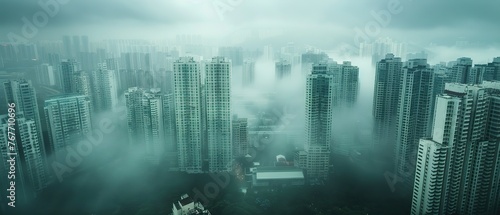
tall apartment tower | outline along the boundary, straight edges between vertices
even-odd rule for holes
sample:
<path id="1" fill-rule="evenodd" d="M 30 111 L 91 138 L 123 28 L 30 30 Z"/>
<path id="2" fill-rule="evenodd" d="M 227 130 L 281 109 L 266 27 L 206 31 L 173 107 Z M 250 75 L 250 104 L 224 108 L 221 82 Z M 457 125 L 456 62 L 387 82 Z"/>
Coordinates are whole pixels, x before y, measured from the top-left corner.
<path id="1" fill-rule="evenodd" d="M 306 169 L 308 178 L 315 179 L 326 179 L 329 173 L 330 149 L 332 139 L 331 135 L 332 117 L 333 113 L 332 109 L 333 89 L 333 77 L 328 73 L 327 64 L 314 64 L 311 74 L 309 74 L 307 78 L 306 89 L 305 115 L 306 125 L 305 129 L 306 137 L 305 150 L 307 154 Z"/>
<path id="2" fill-rule="evenodd" d="M 291 73 L 292 67 L 291 63 L 285 60 L 281 60 L 275 63 L 275 76 L 277 81 L 281 80 L 286 79 L 291 77 Z"/>
<path id="3" fill-rule="evenodd" d="M 232 135 L 233 149 L 234 149 L 233 153 L 234 157 L 239 157 L 247 155 L 249 153 L 248 148 L 249 148 L 248 131 L 248 122 L 247 118 L 239 118 L 236 116 L 233 117 L 232 126 Z"/>
<path id="4" fill-rule="evenodd" d="M 462 57 L 457 59 L 456 63 L 451 69 L 452 82 L 455 83 L 461 83 L 468 84 L 466 83 L 475 84 L 475 82 L 472 78 L 471 80 L 472 61 L 473 62 L 471 58 Z"/>
<path id="5" fill-rule="evenodd" d="M 159 164 L 160 159 L 165 148 L 165 135 L 163 113 L 163 97 L 159 89 L 152 89 L 148 91 L 137 88 L 130 88 L 125 94 L 127 110 L 127 116 L 129 140 L 132 147 L 144 150 L 143 155 L 146 160 L 154 164 Z"/>
<path id="6" fill-rule="evenodd" d="M 255 61 L 253 60 L 245 60 L 243 64 L 243 71 L 242 82 L 242 86 L 246 87 L 247 86 L 251 86 L 255 81 Z"/>
<path id="7" fill-rule="evenodd" d="M 91 73 L 92 83 L 92 99 L 94 110 L 99 112 L 104 111 L 109 111 L 116 107 L 118 100 L 118 87 L 116 74 L 116 70 L 109 70 L 105 68 L 101 68 Z"/>
<path id="8" fill-rule="evenodd" d="M 231 130 L 231 103 L 230 94 L 231 88 L 230 84 L 231 78 L 231 63 L 223 57 L 214 57 L 211 62 L 207 62 L 205 65 L 206 79 L 205 77 L 206 115 L 207 143 L 208 148 L 209 170 L 211 172 L 217 172 L 230 171 L 232 167 L 231 162 L 233 158 L 232 151 L 233 153 Z"/>
<path id="9" fill-rule="evenodd" d="M 405 188 L 410 188 L 413 181 L 415 160 L 420 137 L 429 137 L 431 134 L 432 112 L 431 108 L 435 98 L 433 98 L 433 71 L 428 65 L 425 59 L 409 60 L 403 70 L 400 96 L 399 97 L 397 124 L 397 135 L 395 151 L 395 163 L 396 173 L 401 176 L 405 176 L 403 182 Z"/>
<path id="10" fill-rule="evenodd" d="M 38 129 L 37 124 L 34 119 L 26 119 L 21 112 L 16 112 L 15 123 L 9 123 L 9 117 L 5 115 L 0 116 L 0 158 L 2 158 L 0 168 L 1 172 L 5 173 L 9 172 L 10 165 L 8 160 L 15 156 L 15 165 L 16 169 L 15 173 L 16 193 L 16 201 L 18 197 L 21 202 L 36 198 L 47 185 L 48 178 L 46 164 L 46 160 L 44 156 L 41 139 L 38 135 L 42 134 Z M 6 191 L 8 187 L 4 186 L 11 182 L 6 181 L 7 175 L 0 180 L 1 188 L 0 195 L 9 196 Z M 15 138 L 14 145 L 8 144 L 8 142 L 14 142 L 8 139 L 12 136 L 7 134 L 14 131 Z"/>
<path id="11" fill-rule="evenodd" d="M 373 109 L 372 113 L 374 120 L 374 144 L 380 146 L 388 146 L 388 148 L 393 148 L 396 140 L 397 132 L 396 132 L 398 123 L 397 118 L 399 99 L 401 88 L 402 63 L 401 58 L 396 57 L 392 54 L 387 54 L 386 57 L 377 63 L 376 68 L 373 102 Z"/>
<path id="12" fill-rule="evenodd" d="M 346 61 L 342 64 L 338 64 L 334 62 L 328 64 L 328 71 L 333 77 L 334 84 L 333 97 L 333 107 L 353 107 L 357 101 L 357 99 L 359 92 L 359 68 L 352 65 L 350 61 Z"/>
<path id="13" fill-rule="evenodd" d="M 411 215 L 428 214 L 498 214 L 500 210 L 500 128 L 498 111 L 500 107 L 500 82 L 485 82 L 484 86 L 460 84 L 446 84 L 445 93 L 437 97 L 432 138 L 425 138 L 420 140 L 416 168 L 416 175 L 414 183 Z"/>
<path id="14" fill-rule="evenodd" d="M 65 147 L 78 143 L 81 140 L 90 132 L 92 127 L 91 123 L 90 100 L 86 95 L 66 94 L 64 95 L 55 97 L 45 101 L 44 109 L 47 125 L 49 136 L 51 152 L 58 160 L 60 156 L 59 152 L 63 152 Z"/>
<path id="15" fill-rule="evenodd" d="M 174 88 L 176 129 L 177 147 L 178 160 L 179 170 L 191 173 L 202 173 L 202 144 L 201 99 L 201 79 L 200 64 L 191 57 L 182 57 L 175 62 L 174 63 Z"/>
<path id="16" fill-rule="evenodd" d="M 7 104 L 11 103 L 15 103 L 16 107 L 15 108 L 16 112 L 22 113 L 25 120 L 32 120 L 35 124 L 36 130 L 37 134 L 35 135 L 38 139 L 37 141 L 40 145 L 42 155 L 43 159 L 47 159 L 47 151 L 45 147 L 43 138 L 42 133 L 42 129 L 40 115 L 38 107 L 37 100 L 36 92 L 30 80 L 12 80 L 4 83 L 6 96 Z"/>
<path id="17" fill-rule="evenodd" d="M 76 60 L 72 59 L 69 59 L 62 62 L 61 63 L 61 79 L 60 77 L 61 82 L 61 86 L 63 93 L 72 93 L 73 86 L 72 88 L 72 86 L 73 74 L 81 69 L 80 65 Z"/>

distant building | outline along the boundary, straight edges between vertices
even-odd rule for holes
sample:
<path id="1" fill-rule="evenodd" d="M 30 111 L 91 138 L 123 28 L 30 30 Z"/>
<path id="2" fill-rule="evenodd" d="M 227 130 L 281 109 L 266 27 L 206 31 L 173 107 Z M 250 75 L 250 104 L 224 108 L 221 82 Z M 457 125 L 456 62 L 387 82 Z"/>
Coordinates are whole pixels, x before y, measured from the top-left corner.
<path id="1" fill-rule="evenodd" d="M 218 56 L 221 56 L 226 58 L 230 60 L 232 64 L 232 66 L 242 66 L 243 64 L 243 51 L 242 47 L 220 47 L 218 52 Z"/>
<path id="2" fill-rule="evenodd" d="M 39 84 L 50 86 L 55 86 L 56 84 L 56 73 L 52 66 L 48 64 L 42 64 L 36 67 L 37 70 L 36 73 L 36 79 Z"/>
<path id="3" fill-rule="evenodd" d="M 327 54 L 325 53 L 321 53 L 310 51 L 307 52 L 302 54 L 301 57 L 301 66 L 302 74 L 305 75 L 309 74 L 311 72 L 313 64 L 326 63 L 328 62 L 329 58 Z"/>
<path id="4" fill-rule="evenodd" d="M 248 122 L 247 118 L 239 118 L 235 116 L 232 121 L 232 137 L 233 137 L 232 141 L 234 149 L 233 153 L 234 157 L 243 156 L 247 155 L 249 151 L 249 147 L 248 126 Z"/>
<path id="5" fill-rule="evenodd" d="M 292 66 L 291 63 L 285 60 L 281 60 L 275 63 L 275 76 L 277 81 L 283 80 L 291 77 Z"/>
<path id="6" fill-rule="evenodd" d="M 61 85 L 63 93 L 73 93 L 72 88 L 73 90 L 72 84 L 73 74 L 76 72 L 81 70 L 80 63 L 73 59 L 69 59 L 62 62 L 61 63 L 61 76 L 60 81 L 61 79 Z"/>
<path id="7" fill-rule="evenodd" d="M 243 66 L 242 87 L 243 86 L 250 86 L 254 84 L 255 80 L 255 61 L 251 60 L 245 60 Z"/>
<path id="8" fill-rule="evenodd" d="M 200 202 L 194 202 L 194 200 L 186 194 L 184 194 L 179 201 L 173 203 L 172 214 L 173 215 L 211 215 L 211 213 L 206 209 L 204 207 Z"/>

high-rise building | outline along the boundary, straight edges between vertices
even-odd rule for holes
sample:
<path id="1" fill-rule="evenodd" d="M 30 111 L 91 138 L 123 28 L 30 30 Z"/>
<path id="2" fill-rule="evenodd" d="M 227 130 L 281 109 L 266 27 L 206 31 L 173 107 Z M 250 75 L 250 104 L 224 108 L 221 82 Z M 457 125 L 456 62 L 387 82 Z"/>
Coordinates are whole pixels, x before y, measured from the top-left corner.
<path id="1" fill-rule="evenodd" d="M 65 147 L 75 144 L 85 138 L 87 134 L 91 131 L 92 126 L 91 119 L 91 106 L 89 97 L 84 95 L 67 94 L 59 96 L 46 100 L 45 103 L 44 110 L 47 124 L 48 134 L 49 132 L 50 147 L 52 154 L 56 156 L 56 159 L 60 158 L 60 152 L 64 152 Z"/>
<path id="2" fill-rule="evenodd" d="M 333 77 L 334 84 L 333 97 L 333 107 L 353 107 L 357 101 L 359 90 L 359 69 L 357 66 L 353 66 L 350 61 L 346 61 L 341 64 L 337 64 L 336 62 L 332 62 L 328 64 L 328 71 Z"/>
<path id="3" fill-rule="evenodd" d="M 73 55 L 73 52 L 71 42 L 71 37 L 67 35 L 66 35 L 64 36 L 63 37 L 64 54 L 66 57 L 67 58 L 72 58 L 77 57 Z"/>
<path id="4" fill-rule="evenodd" d="M 50 86 L 54 86 L 56 84 L 56 80 L 55 76 L 56 74 L 52 66 L 48 64 L 42 64 L 38 66 L 37 65 L 36 79 L 39 84 Z"/>
<path id="5" fill-rule="evenodd" d="M 475 65 L 475 67 L 484 67 L 484 72 L 482 78 L 483 81 L 500 81 L 500 57 L 498 57 L 493 59 L 493 62 L 487 64 L 481 65 Z"/>
<path id="6" fill-rule="evenodd" d="M 139 148 L 145 152 L 143 152 L 144 158 L 154 164 L 158 164 L 165 148 L 165 141 L 163 111 L 163 100 L 161 92 L 157 89 L 152 89 L 148 91 L 137 88 L 130 88 L 125 94 L 127 110 L 128 131 L 130 144 L 133 148 Z"/>
<path id="7" fill-rule="evenodd" d="M 466 84 L 467 83 L 471 84 L 475 84 L 476 80 L 471 77 L 476 77 L 471 74 L 472 66 L 472 62 L 473 62 L 471 58 L 461 57 L 463 58 L 458 58 L 455 64 L 451 68 L 450 72 L 452 76 L 452 82 L 455 83 L 462 83 Z"/>
<path id="8" fill-rule="evenodd" d="M 402 63 L 401 58 L 396 57 L 392 54 L 387 54 L 386 58 L 377 63 L 375 78 L 373 102 L 373 109 L 372 113 L 374 120 L 374 144 L 381 146 L 387 146 L 391 149 L 394 145 L 396 140 L 397 131 L 396 133 L 398 123 L 397 120 L 397 113 L 401 88 Z"/>
<path id="9" fill-rule="evenodd" d="M 401 84 L 401 90 L 399 98 L 397 124 L 397 135 L 395 151 L 395 162 L 396 174 L 403 176 L 403 186 L 408 189 L 413 181 L 415 160 L 418 147 L 419 139 L 423 137 L 429 137 L 431 133 L 432 119 L 432 112 L 431 108 L 435 99 L 433 97 L 433 72 L 427 63 L 425 59 L 414 59 L 408 61 L 402 71 Z"/>
<path id="10" fill-rule="evenodd" d="M 231 63 L 223 57 L 214 57 L 211 62 L 207 62 L 205 65 L 206 78 L 205 79 L 205 97 L 207 140 L 208 154 L 209 164 L 208 162 L 210 172 L 215 172 L 230 171 L 232 167 L 231 162 L 233 158 L 232 154 L 233 150 L 232 146 L 231 125 Z"/>
<path id="11" fill-rule="evenodd" d="M 172 93 L 168 92 L 169 93 L 163 95 L 163 114 L 165 142 L 165 156 L 168 163 L 171 169 L 177 170 L 178 166 L 178 161 L 176 133 L 176 126 L 174 97 Z"/>
<path id="12" fill-rule="evenodd" d="M 20 112 L 26 120 L 33 120 L 37 128 L 33 131 L 39 132 L 35 136 L 38 138 L 37 143 L 39 143 L 41 148 L 41 152 L 44 160 L 46 159 L 47 151 L 44 144 L 42 133 L 42 129 L 39 110 L 38 108 L 37 97 L 36 92 L 30 80 L 14 80 L 4 83 L 6 96 L 7 104 L 15 103 L 16 107 L 16 112 Z"/>
<path id="13" fill-rule="evenodd" d="M 249 150 L 248 131 L 248 122 L 247 118 L 239 118 L 235 115 L 232 122 L 232 137 L 233 147 L 234 149 L 233 153 L 235 157 L 244 156 L 248 154 L 249 153 L 248 148 Z"/>
<path id="14" fill-rule="evenodd" d="M 308 178 L 319 179 L 327 179 L 329 171 L 331 140 L 331 131 L 333 110 L 332 106 L 333 92 L 333 78 L 327 71 L 327 64 L 315 64 L 313 66 L 312 73 L 308 75 L 307 80 L 306 89 L 305 118 L 306 122 L 305 126 L 306 136 L 305 150 L 307 154 L 306 170 Z"/>
<path id="15" fill-rule="evenodd" d="M 242 66 L 243 62 L 243 51 L 242 47 L 220 47 L 219 50 L 218 55 L 226 58 L 230 60 L 232 64 L 232 66 Z"/>
<path id="16" fill-rule="evenodd" d="M 201 100 L 201 79 L 200 64 L 191 57 L 182 57 L 174 63 L 174 88 L 175 108 L 176 130 L 178 160 L 179 170 L 188 172 L 189 173 L 198 173 L 202 172 L 202 143 Z"/>
<path id="17" fill-rule="evenodd" d="M 116 72 L 117 71 L 104 68 L 102 68 L 92 72 L 92 79 L 91 83 L 92 89 L 92 100 L 94 111 L 99 111 L 97 112 L 113 110 L 116 106 L 118 102 L 118 92 Z"/>
<path id="18" fill-rule="evenodd" d="M 253 60 L 245 60 L 243 66 L 242 85 L 243 86 L 252 86 L 255 81 L 255 61 Z"/>
<path id="19" fill-rule="evenodd" d="M 48 178 L 43 143 L 38 135 L 42 133 L 38 130 L 37 123 L 32 119 L 27 120 L 21 112 L 16 112 L 15 123 L 10 124 L 7 115 L 0 116 L 0 151 L 1 163 L 0 170 L 6 174 L 10 168 L 9 158 L 15 157 L 15 165 L 16 169 L 15 173 L 16 197 L 23 201 L 27 201 L 37 197 L 43 189 L 47 187 L 47 182 Z M 9 140 L 9 132 L 14 132 L 15 141 Z M 8 188 L 2 186 L 1 194 L 8 197 L 8 194 L 4 191 Z M 1 184 L 8 182 L 0 179 Z M 12 141 L 15 144 L 7 144 Z M 1 177 L 7 180 L 7 177 Z"/>
<path id="20" fill-rule="evenodd" d="M 428 214 L 498 214 L 500 209 L 500 174 L 500 123 L 500 117 L 498 113 L 500 105 L 500 82 L 487 82 L 483 86 L 460 84 L 446 84 L 445 93 L 437 97 L 432 137 L 420 139 L 416 167 L 416 175 L 414 183 L 411 215 Z"/>
<path id="21" fill-rule="evenodd" d="M 92 113 L 95 109 L 94 105 L 95 107 L 93 96 L 93 91 L 94 91 L 92 83 L 92 77 L 90 72 L 84 71 L 77 71 L 73 73 L 72 74 L 71 88 L 71 93 L 88 96 L 87 97 L 90 99 L 91 103 L 91 111 Z"/>
<path id="22" fill-rule="evenodd" d="M 73 54 L 74 56 L 78 56 L 80 54 L 81 50 L 81 46 L 80 37 L 75 35 L 75 36 L 72 37 L 72 46 Z"/>
<path id="23" fill-rule="evenodd" d="M 314 64 L 324 63 L 328 62 L 329 58 L 327 54 L 325 53 L 320 53 L 312 51 L 308 51 L 308 52 L 302 54 L 301 57 L 301 69 L 303 74 L 306 75 L 311 71 L 313 63 Z"/>
<path id="24" fill-rule="evenodd" d="M 61 76 L 60 81 L 61 79 L 61 85 L 63 93 L 72 93 L 73 87 L 72 88 L 73 75 L 75 72 L 80 71 L 80 65 L 76 60 L 72 59 L 69 59 L 62 62 L 61 63 Z"/>
<path id="25" fill-rule="evenodd" d="M 289 62 L 284 60 L 281 60 L 275 63 L 275 74 L 276 80 L 280 81 L 281 80 L 286 79 L 291 77 L 291 74 L 292 66 Z"/>

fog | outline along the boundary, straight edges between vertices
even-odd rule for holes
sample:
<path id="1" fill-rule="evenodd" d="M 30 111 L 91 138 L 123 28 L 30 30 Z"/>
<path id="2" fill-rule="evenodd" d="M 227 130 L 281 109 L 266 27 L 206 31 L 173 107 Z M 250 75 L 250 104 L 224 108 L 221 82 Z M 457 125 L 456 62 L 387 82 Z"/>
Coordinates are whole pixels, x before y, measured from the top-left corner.
<path id="1" fill-rule="evenodd" d="M 335 181 L 331 180 L 324 192 L 338 199 L 352 198 L 356 205 L 375 205 L 381 201 L 397 200 L 398 196 L 389 190 L 383 174 L 392 170 L 392 164 L 376 156 L 372 148 L 372 114 L 375 68 L 371 57 L 360 57 L 359 43 L 374 43 L 380 39 L 389 38 L 396 43 L 405 43 L 408 49 L 399 56 L 406 60 L 406 53 L 426 52 L 429 65 L 453 61 L 461 57 L 471 57 L 474 64 L 485 64 L 500 56 L 500 30 L 498 26 L 500 1 L 447 0 L 443 1 L 423 0 L 389 0 L 385 1 L 361 0 L 354 1 L 326 0 L 307 1 L 303 0 L 195 0 L 131 1 L 109 0 L 105 1 L 47 0 L 2 0 L 0 4 L 0 45 L 24 43 L 39 45 L 37 59 L 5 60 L 10 52 L 0 49 L 0 82 L 23 77 L 34 81 L 39 98 L 49 98 L 57 89 L 38 84 L 35 75 L 36 69 L 47 50 L 64 52 L 62 37 L 66 35 L 87 35 L 90 39 L 89 49 L 93 52 L 111 47 L 107 42 L 119 40 L 137 40 L 154 47 L 156 51 L 180 50 L 179 56 L 190 55 L 205 61 L 218 54 L 218 48 L 225 46 L 242 47 L 243 54 L 256 49 L 262 55 L 264 45 L 274 48 L 274 54 L 284 52 L 280 49 L 292 43 L 295 56 L 310 50 L 322 51 L 338 63 L 349 61 L 359 68 L 359 92 L 357 101 L 352 108 L 336 109 L 332 126 L 332 156 Z M 145 148 L 129 142 L 123 92 L 118 92 L 121 96 L 116 110 L 93 115 L 93 134 L 71 145 L 75 147 L 82 142 L 90 142 L 90 149 L 82 155 L 77 147 L 72 149 L 78 153 L 65 151 L 61 153 L 67 156 L 56 161 L 53 155 L 49 158 L 49 170 L 54 176 L 49 187 L 34 201 L 14 213 L 27 214 L 37 209 L 43 214 L 169 214 L 173 203 L 184 193 L 193 194 L 195 189 L 203 190 L 204 186 L 215 181 L 207 175 L 188 175 L 184 173 L 170 172 L 164 156 L 158 165 L 152 165 L 143 159 Z M 246 56 L 242 58 L 255 60 L 255 83 L 243 87 L 242 66 L 233 66 L 231 77 L 231 115 L 249 119 L 250 159 L 236 159 L 247 165 L 254 161 L 273 166 L 276 155 L 284 155 L 291 162 L 295 152 L 304 146 L 305 127 L 305 96 L 306 78 L 301 69 L 301 65 L 293 64 L 291 77 L 277 81 L 275 73 L 275 63 L 279 58 Z M 243 185 L 232 173 L 231 184 L 220 189 L 220 194 L 210 200 L 210 207 L 223 207 L 232 197 L 240 195 L 239 188 Z M 50 4 L 50 11 L 43 25 L 34 25 L 38 21 L 35 15 L 47 10 L 45 6 Z M 152 86 L 163 86 L 166 81 L 150 72 L 148 79 L 154 82 Z M 178 36 L 195 35 L 201 39 L 182 43 Z M 188 46 L 201 47 L 210 51 L 188 52 Z M 107 57 L 119 58 L 121 54 L 105 50 Z M 390 2 L 397 2 L 398 13 L 391 12 Z M 346 45 L 354 49 L 354 53 L 348 53 L 342 48 Z M 7 109 L 1 101 L 0 114 L 5 114 Z M 0 100 L 5 101 L 3 86 L 0 90 Z M 392 153 L 391 149 L 386 149 L 384 156 Z M 340 205 L 351 206 L 347 200 Z M 153 68 L 167 68 L 162 64 Z M 16 57 L 24 54 L 16 51 Z M 102 126 L 103 119 L 108 126 Z M 387 203 L 383 207 L 392 207 Z"/>

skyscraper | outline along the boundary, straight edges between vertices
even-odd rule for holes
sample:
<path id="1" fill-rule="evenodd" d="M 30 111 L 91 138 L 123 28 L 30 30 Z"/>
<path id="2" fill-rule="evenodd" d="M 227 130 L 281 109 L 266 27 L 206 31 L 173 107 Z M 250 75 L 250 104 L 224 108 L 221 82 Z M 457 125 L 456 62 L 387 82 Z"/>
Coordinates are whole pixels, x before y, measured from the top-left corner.
<path id="1" fill-rule="evenodd" d="M 327 64 L 315 64 L 313 66 L 312 73 L 308 75 L 307 79 L 306 90 L 305 116 L 306 124 L 306 137 L 305 150 L 307 154 L 306 170 L 308 178 L 319 179 L 326 179 L 329 173 L 330 147 L 332 138 L 331 137 L 332 116 L 333 82 L 333 78 L 327 71 Z"/>
<path id="2" fill-rule="evenodd" d="M 500 82 L 489 82 L 482 86 L 459 84 L 446 84 L 445 94 L 437 97 L 432 138 L 425 138 L 420 140 L 416 167 L 411 214 L 498 214 L 499 210 L 500 197 L 499 193 L 500 189 L 499 185 L 500 157 L 499 126 L 500 117 L 497 113 L 500 106 Z"/>
<path id="3" fill-rule="evenodd" d="M 44 109 L 50 141 L 50 147 L 52 154 L 59 158 L 60 154 L 66 146 L 72 145 L 83 139 L 91 130 L 92 126 L 91 122 L 90 101 L 89 97 L 84 95 L 66 94 L 46 100 L 45 103 Z"/>
<path id="4" fill-rule="evenodd" d="M 292 66 L 289 62 L 284 60 L 281 60 L 275 63 L 275 76 L 277 81 L 281 80 L 286 79 L 291 77 L 291 72 Z"/>
<path id="5" fill-rule="evenodd" d="M 451 68 L 452 82 L 457 83 L 469 83 L 474 84 L 475 81 L 470 79 L 471 75 L 472 65 L 472 60 L 471 58 L 461 57 L 463 58 L 458 58 L 455 65 Z"/>
<path id="6" fill-rule="evenodd" d="M 39 142 L 42 138 L 37 135 L 42 135 L 34 119 L 27 120 L 23 115 L 22 112 L 16 112 L 16 120 L 14 124 L 9 125 L 7 115 L 0 116 L 0 156 L 2 159 L 0 169 L 4 173 L 8 173 L 10 166 L 9 159 L 15 156 L 15 181 L 17 197 L 22 201 L 30 200 L 37 197 L 40 193 L 47 185 L 48 177 L 46 173 L 47 169 L 43 149 L 43 142 Z M 15 132 L 15 141 L 8 140 L 9 135 L 7 134 L 10 132 Z M 2 186 L 2 190 L 0 194 L 6 194 L 3 196 L 8 196 L 8 194 L 4 193 L 7 188 Z M 4 177 L 0 181 L 2 184 L 11 182 L 3 181 L 8 177 Z M 10 125 L 13 129 L 7 129 Z M 13 145 L 7 143 L 13 141 Z"/>
<path id="7" fill-rule="evenodd" d="M 93 92 L 92 92 L 94 111 L 108 111 L 114 109 L 118 102 L 118 92 L 116 72 L 115 70 L 109 70 L 105 68 L 101 68 L 92 72 L 92 88 Z"/>
<path id="8" fill-rule="evenodd" d="M 42 133 L 42 129 L 39 110 L 38 107 L 36 92 L 30 80 L 14 80 L 4 83 L 6 96 L 7 104 L 15 103 L 16 107 L 16 112 L 22 113 L 23 116 L 26 121 L 32 120 L 37 128 L 32 131 L 38 132 L 34 136 L 39 139 L 36 141 L 41 149 L 43 159 L 46 159 L 47 153 L 44 143 Z"/>
<path id="9" fill-rule="evenodd" d="M 56 84 L 56 80 L 55 76 L 56 74 L 52 66 L 48 64 L 42 64 L 38 66 L 37 67 L 36 79 L 39 84 L 50 86 L 54 86 Z"/>
<path id="10" fill-rule="evenodd" d="M 62 62 L 61 63 L 61 76 L 60 80 L 61 80 L 62 89 L 63 93 L 72 93 L 72 89 L 73 89 L 72 85 L 73 75 L 75 72 L 80 71 L 80 64 L 75 60 L 73 59 L 69 59 Z"/>
<path id="11" fill-rule="evenodd" d="M 141 149 L 145 159 L 155 164 L 158 164 L 165 148 L 165 140 L 163 112 L 163 99 L 159 89 L 152 89 L 148 91 L 137 88 L 130 88 L 125 94 L 127 110 L 127 116 L 129 140 L 132 147 Z"/>
<path id="12" fill-rule="evenodd" d="M 253 60 L 245 60 L 243 66 L 242 87 L 243 86 L 248 86 L 252 85 L 255 81 L 255 61 Z"/>
<path id="13" fill-rule="evenodd" d="M 358 95 L 359 91 L 359 68 L 352 65 L 350 61 L 346 61 L 342 64 L 338 64 L 335 62 L 328 64 L 328 71 L 333 77 L 334 84 L 333 97 L 333 107 L 353 107 L 357 100 Z"/>
<path id="14" fill-rule="evenodd" d="M 220 47 L 219 49 L 219 53 L 218 55 L 226 58 L 230 60 L 232 64 L 232 66 L 242 66 L 243 62 L 243 51 L 242 47 Z"/>
<path id="15" fill-rule="evenodd" d="M 396 157 L 395 156 L 396 173 L 401 176 L 405 176 L 403 183 L 404 186 L 409 188 L 413 182 L 415 157 L 418 147 L 419 139 L 423 137 L 429 137 L 431 133 L 432 112 L 431 108 L 434 101 L 433 94 L 433 71 L 429 67 L 425 59 L 409 60 L 403 70 L 400 97 L 398 108 L 397 135 L 395 151 Z"/>
<path id="16" fill-rule="evenodd" d="M 238 118 L 236 115 L 233 119 L 232 124 L 232 139 L 234 151 L 233 154 L 236 157 L 240 156 L 244 156 L 248 154 L 249 143 L 248 138 L 248 122 L 247 118 Z"/>
<path id="17" fill-rule="evenodd" d="M 231 78 L 231 63 L 223 57 L 214 57 L 211 62 L 206 63 L 205 68 L 206 75 L 205 82 L 206 118 L 207 140 L 209 167 L 210 172 L 230 171 L 232 167 L 231 162 L 233 158 L 232 154 L 231 117 L 231 98 L 230 100 L 231 88 L 230 84 Z"/>
<path id="18" fill-rule="evenodd" d="M 383 59 L 377 64 L 376 69 L 374 89 L 373 110 L 372 114 L 374 119 L 374 133 L 375 137 L 374 143 L 377 145 L 382 145 L 392 147 L 396 140 L 397 117 L 397 113 L 399 101 L 401 83 L 402 65 L 401 58 L 396 57 L 392 54 L 387 54 L 385 59 Z"/>
<path id="19" fill-rule="evenodd" d="M 179 171 L 185 171 L 189 173 L 198 173 L 202 172 L 202 154 L 201 107 L 201 79 L 200 64 L 191 57 L 182 57 L 174 63 L 174 89 L 175 107 L 176 129 L 177 146 Z"/>

